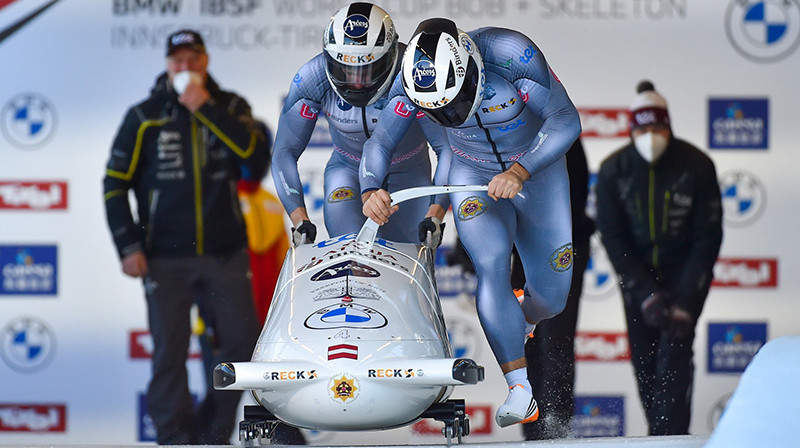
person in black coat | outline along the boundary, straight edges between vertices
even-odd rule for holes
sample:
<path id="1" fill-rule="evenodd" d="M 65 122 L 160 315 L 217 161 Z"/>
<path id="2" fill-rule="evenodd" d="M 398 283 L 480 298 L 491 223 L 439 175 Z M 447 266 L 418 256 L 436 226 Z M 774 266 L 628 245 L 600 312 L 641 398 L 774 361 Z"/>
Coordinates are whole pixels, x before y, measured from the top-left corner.
<path id="1" fill-rule="evenodd" d="M 609 258 L 617 274 L 623 297 L 631 354 L 640 396 L 651 435 L 688 434 L 694 369 L 693 348 L 696 324 L 705 303 L 722 240 L 722 217 L 721 198 L 714 162 L 696 147 L 672 134 L 666 102 L 649 81 L 640 83 L 631 109 L 631 142 L 608 157 L 601 164 L 597 185 L 597 226 Z"/>

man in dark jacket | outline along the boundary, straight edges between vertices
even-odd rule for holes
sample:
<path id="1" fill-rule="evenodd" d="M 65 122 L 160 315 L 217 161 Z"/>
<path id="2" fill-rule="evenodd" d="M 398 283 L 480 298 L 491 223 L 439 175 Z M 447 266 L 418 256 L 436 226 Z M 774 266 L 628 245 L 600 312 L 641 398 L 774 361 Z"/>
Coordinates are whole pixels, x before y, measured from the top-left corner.
<path id="1" fill-rule="evenodd" d="M 631 109 L 631 143 L 610 155 L 601 165 L 597 186 L 597 226 L 622 288 L 632 358 L 640 395 L 651 435 L 688 434 L 694 369 L 693 346 L 696 325 L 710 287 L 713 269 L 722 241 L 722 219 L 721 198 L 714 164 L 710 158 L 691 144 L 672 135 L 666 103 L 649 82 L 641 82 Z"/>
<path id="2" fill-rule="evenodd" d="M 147 393 L 148 410 L 156 427 L 159 444 L 227 444 L 232 434 L 241 393 L 209 390 L 196 413 L 189 390 L 185 365 L 190 335 L 190 309 L 195 300 L 214 321 L 216 344 L 214 352 L 217 361 L 248 361 L 259 333 L 248 275 L 247 237 L 236 191 L 236 182 L 243 166 L 252 172 L 264 172 L 268 159 L 268 141 L 253 119 L 248 102 L 234 93 L 223 91 L 207 73 L 208 57 L 201 35 L 191 30 L 181 30 L 169 36 L 167 44 L 166 72 L 159 76 L 149 98 L 129 109 L 114 140 L 104 180 L 105 203 L 109 227 L 126 275 L 143 280 L 148 309 L 149 328 L 153 338 L 152 376 Z M 128 199 L 129 189 L 135 192 L 137 213 L 134 219 Z"/>

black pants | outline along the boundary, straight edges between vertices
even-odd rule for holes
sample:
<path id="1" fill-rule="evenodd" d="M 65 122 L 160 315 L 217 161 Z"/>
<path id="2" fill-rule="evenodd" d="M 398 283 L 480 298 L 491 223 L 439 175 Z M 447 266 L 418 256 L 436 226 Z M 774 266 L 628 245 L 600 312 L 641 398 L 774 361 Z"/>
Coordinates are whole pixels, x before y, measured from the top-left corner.
<path id="1" fill-rule="evenodd" d="M 152 376 L 147 393 L 148 409 L 156 428 L 158 443 L 164 445 L 189 444 L 228 444 L 233 432 L 241 391 L 217 391 L 208 386 L 205 401 L 200 406 L 199 412 L 195 411 L 188 386 L 188 374 L 185 366 L 191 333 L 190 308 L 195 301 L 201 305 L 206 315 L 213 316 L 215 336 L 213 357 L 216 363 L 226 361 L 249 361 L 259 332 L 248 276 L 249 262 L 246 252 L 242 250 L 228 257 L 218 258 L 209 256 L 172 258 L 160 257 L 148 259 L 149 272 L 144 282 L 147 301 L 149 326 L 153 339 Z"/>
<path id="2" fill-rule="evenodd" d="M 686 339 L 676 339 L 669 336 L 667 332 L 652 328 L 644 324 L 639 306 L 626 304 L 625 309 L 632 363 L 634 368 L 639 394 L 648 424 L 648 434 L 653 435 L 679 435 L 688 434 L 690 418 L 693 377 L 694 373 L 693 352 L 694 331 Z"/>
<path id="3" fill-rule="evenodd" d="M 575 367 L 574 340 L 577 323 L 580 296 L 582 291 L 583 277 L 589 258 L 589 240 L 576 243 L 574 250 L 572 283 L 565 308 L 560 314 L 537 324 L 533 337 L 526 342 L 525 353 L 529 380 L 540 410 L 539 420 L 523 425 L 524 440 L 539 440 L 565 438 L 569 436 L 571 419 L 574 413 L 574 390 Z M 512 274 L 512 284 L 515 278 Z"/>

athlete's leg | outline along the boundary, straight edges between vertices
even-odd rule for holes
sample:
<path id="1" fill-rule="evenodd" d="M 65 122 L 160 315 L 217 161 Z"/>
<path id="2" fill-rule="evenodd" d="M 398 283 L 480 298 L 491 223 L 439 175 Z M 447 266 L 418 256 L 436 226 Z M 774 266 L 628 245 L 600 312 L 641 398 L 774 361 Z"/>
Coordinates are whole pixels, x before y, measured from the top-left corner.
<path id="1" fill-rule="evenodd" d="M 527 321 L 533 323 L 549 318 L 561 312 L 564 308 L 571 284 L 573 258 L 569 182 L 563 157 L 526 182 L 522 192 L 525 197 L 516 196 L 512 201 L 517 211 L 518 230 L 515 241 L 524 268 L 526 280 L 525 297 L 523 308 Z"/>
<path id="2" fill-rule="evenodd" d="M 358 166 L 345 161 L 334 154 L 329 161 L 325 169 L 324 180 L 325 201 L 323 206 L 325 226 L 329 237 L 333 237 L 359 231 L 366 219 L 363 214 L 358 175 Z"/>
<path id="3" fill-rule="evenodd" d="M 510 283 L 510 256 L 512 248 L 512 235 L 516 228 L 515 211 L 510 201 L 506 199 L 495 201 L 482 192 L 451 193 L 455 224 L 461 241 L 475 268 L 477 278 L 476 303 L 479 319 L 497 361 L 501 366 L 521 359 L 524 363 L 524 318 Z M 487 184 L 494 173 L 478 171 L 473 167 L 454 161 L 450 173 L 450 180 L 455 184 Z"/>

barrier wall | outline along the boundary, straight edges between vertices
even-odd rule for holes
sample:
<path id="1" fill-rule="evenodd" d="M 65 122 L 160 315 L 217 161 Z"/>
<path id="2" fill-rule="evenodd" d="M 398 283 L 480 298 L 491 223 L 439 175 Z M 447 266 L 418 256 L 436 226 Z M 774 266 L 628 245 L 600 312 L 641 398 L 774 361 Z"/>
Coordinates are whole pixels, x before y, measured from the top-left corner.
<path id="1" fill-rule="evenodd" d="M 0 443 L 133 443 L 154 438 L 141 399 L 149 377 L 149 342 L 141 284 L 122 275 L 105 222 L 101 183 L 112 139 L 127 107 L 145 97 L 164 64 L 165 37 L 179 27 L 194 27 L 204 34 L 211 56 L 210 71 L 223 87 L 239 92 L 249 100 L 256 114 L 275 130 L 281 102 L 297 68 L 320 51 L 321 31 L 332 13 L 347 2 L 330 0 L 0 0 L 0 356 Z M 533 37 L 581 111 L 588 161 L 593 172 L 605 156 L 627 141 L 625 112 L 639 80 L 649 77 L 668 101 L 675 133 L 707 151 L 716 163 L 725 211 L 725 234 L 715 282 L 698 327 L 692 433 L 710 434 L 746 363 L 767 340 L 797 333 L 798 263 L 797 215 L 793 204 L 800 182 L 795 172 L 798 148 L 797 105 L 800 101 L 800 2 L 796 0 L 482 0 L 377 0 L 393 17 L 404 42 L 422 18 L 449 16 L 465 31 L 486 25 L 517 29 Z M 608 260 L 595 239 L 579 319 L 575 433 L 579 435 L 643 435 L 646 430 L 629 362 L 620 300 Z M 454 348 L 459 355 L 472 357 L 488 368 L 485 383 L 455 392 L 469 403 L 474 442 L 521 439 L 519 428 L 500 429 L 493 422 L 494 411 L 505 395 L 505 385 L 479 328 L 469 292 L 473 282 L 456 268 L 440 266 L 437 273 Z M 415 426 L 365 435 L 309 433 L 309 439 L 318 443 L 440 442 L 439 428 L 424 422 Z M 322 174 L 330 149 L 322 131 L 300 161 L 312 217 L 321 228 Z M 189 360 L 194 391 L 202 393 L 198 359 Z M 452 219 L 445 244 L 454 240 Z"/>

